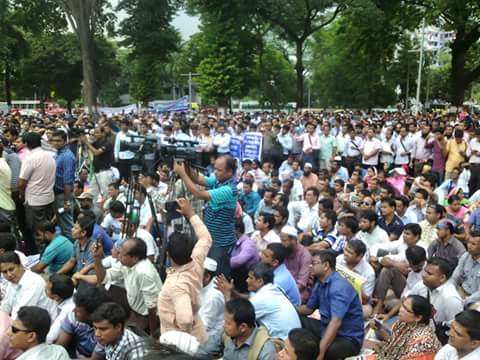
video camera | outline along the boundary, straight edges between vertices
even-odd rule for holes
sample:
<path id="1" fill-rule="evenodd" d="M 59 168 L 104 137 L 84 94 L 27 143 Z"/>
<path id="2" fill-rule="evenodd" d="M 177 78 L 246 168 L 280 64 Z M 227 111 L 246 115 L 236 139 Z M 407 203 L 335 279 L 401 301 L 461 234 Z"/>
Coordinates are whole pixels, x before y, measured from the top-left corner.
<path id="1" fill-rule="evenodd" d="M 142 135 L 133 135 L 127 134 L 131 141 L 120 141 L 120 151 L 131 151 L 137 154 L 150 154 L 156 152 L 157 148 L 157 137 L 154 135 L 140 136 Z"/>
<path id="2" fill-rule="evenodd" d="M 76 139 L 81 137 L 81 135 L 88 135 L 93 128 L 88 126 L 84 128 L 76 127 L 70 127 L 68 131 L 69 137 L 73 139 Z"/>
<path id="3" fill-rule="evenodd" d="M 188 165 L 194 167 L 201 168 L 201 164 L 200 153 L 195 150 L 199 144 L 197 141 L 188 140 L 184 140 L 168 139 L 168 145 L 162 145 L 160 149 L 160 159 L 165 163 L 171 168 L 173 168 L 173 161 L 182 162 Z"/>

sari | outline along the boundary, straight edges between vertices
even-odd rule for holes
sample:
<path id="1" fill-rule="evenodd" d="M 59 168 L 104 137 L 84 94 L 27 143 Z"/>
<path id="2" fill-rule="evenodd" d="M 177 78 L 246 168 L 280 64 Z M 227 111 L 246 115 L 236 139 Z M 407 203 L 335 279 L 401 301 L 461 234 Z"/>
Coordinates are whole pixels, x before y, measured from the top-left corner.
<path id="1" fill-rule="evenodd" d="M 430 325 L 426 325 L 418 323 L 414 324 L 408 324 L 398 320 L 392 327 L 392 335 L 378 354 L 370 355 L 363 357 L 357 357 L 357 359 L 366 360 L 433 360 L 436 354 L 442 346 L 436 337 L 434 328 Z"/>

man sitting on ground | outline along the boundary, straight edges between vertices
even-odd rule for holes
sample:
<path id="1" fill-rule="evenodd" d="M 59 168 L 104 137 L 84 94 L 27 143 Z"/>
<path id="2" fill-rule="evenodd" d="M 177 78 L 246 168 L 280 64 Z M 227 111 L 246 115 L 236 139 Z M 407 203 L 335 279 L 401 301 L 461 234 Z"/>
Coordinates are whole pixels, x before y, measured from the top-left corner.
<path id="1" fill-rule="evenodd" d="M 303 316 L 304 327 L 312 331 L 317 337 L 321 339 L 319 344 L 320 354 L 317 359 L 341 359 L 351 356 L 357 355 L 360 351 L 363 343 L 364 331 L 362 307 L 357 293 L 350 283 L 335 271 L 336 267 L 336 254 L 330 250 L 324 250 L 313 255 L 312 270 L 318 280 L 307 303 L 297 308 L 298 312 L 302 315 L 311 315 L 317 308 L 320 313 L 320 320 L 314 320 Z"/>
<path id="2" fill-rule="evenodd" d="M 145 353 L 141 338 L 130 330 L 126 328 L 127 314 L 123 307 L 116 303 L 112 302 L 106 302 L 99 306 L 91 316 L 96 337 L 98 343 L 105 347 L 105 360 L 117 360 L 122 359 L 139 360 L 144 359 Z"/>
<path id="3" fill-rule="evenodd" d="M 57 345 L 50 345 L 45 343 L 46 337 L 51 325 L 50 317 L 47 311 L 41 308 L 33 306 L 24 306 L 19 309 L 17 319 L 13 321 L 11 328 L 8 334 L 10 338 L 10 344 L 12 348 L 22 350 L 23 354 L 18 357 L 17 360 L 37 360 L 41 359 L 56 360 L 69 360 L 70 358 L 65 349 Z"/>

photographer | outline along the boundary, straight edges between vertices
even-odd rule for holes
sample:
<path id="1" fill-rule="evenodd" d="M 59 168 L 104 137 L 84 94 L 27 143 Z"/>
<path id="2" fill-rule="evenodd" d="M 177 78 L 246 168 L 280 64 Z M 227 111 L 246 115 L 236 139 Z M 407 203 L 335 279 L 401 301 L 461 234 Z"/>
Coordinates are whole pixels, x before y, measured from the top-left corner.
<path id="1" fill-rule="evenodd" d="M 90 187 L 95 199 L 100 194 L 106 196 L 109 184 L 113 183 L 113 174 L 111 170 L 111 167 L 113 159 L 113 145 L 105 138 L 105 129 L 101 126 L 97 126 L 94 131 L 94 142 L 90 143 L 85 135 L 81 135 L 80 140 L 82 144 L 84 144 L 93 155 L 93 166 L 95 174 L 92 180 Z"/>
<path id="2" fill-rule="evenodd" d="M 174 162 L 174 170 L 178 176 L 182 179 L 188 191 L 197 199 L 208 201 L 204 214 L 204 221 L 213 239 L 213 244 L 208 256 L 218 262 L 217 272 L 222 273 L 228 276 L 230 272 L 230 254 L 235 241 L 234 217 L 237 201 L 237 193 L 236 182 L 234 177 L 236 165 L 235 160 L 227 154 L 216 159 L 214 175 L 206 178 L 194 171 L 183 163 Z M 209 190 L 198 190 L 196 184 L 206 187 Z"/>

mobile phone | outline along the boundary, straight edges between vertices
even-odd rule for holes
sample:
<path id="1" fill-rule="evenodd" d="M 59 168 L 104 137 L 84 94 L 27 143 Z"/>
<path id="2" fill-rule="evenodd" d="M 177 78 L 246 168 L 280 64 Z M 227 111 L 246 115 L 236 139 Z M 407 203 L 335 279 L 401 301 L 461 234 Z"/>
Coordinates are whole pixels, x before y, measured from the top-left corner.
<path id="1" fill-rule="evenodd" d="M 391 329 L 384 325 L 379 319 L 375 318 L 374 317 L 374 322 L 377 328 L 377 332 L 378 331 L 382 330 L 388 333 L 389 335 L 389 337 L 392 333 Z"/>

